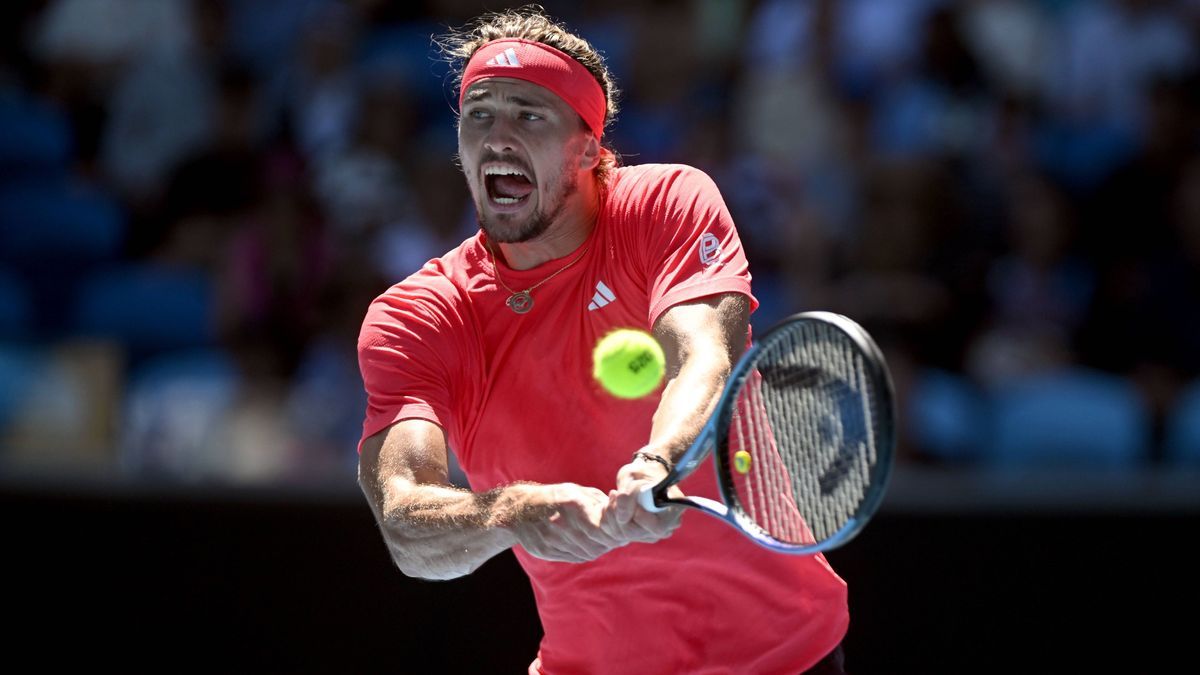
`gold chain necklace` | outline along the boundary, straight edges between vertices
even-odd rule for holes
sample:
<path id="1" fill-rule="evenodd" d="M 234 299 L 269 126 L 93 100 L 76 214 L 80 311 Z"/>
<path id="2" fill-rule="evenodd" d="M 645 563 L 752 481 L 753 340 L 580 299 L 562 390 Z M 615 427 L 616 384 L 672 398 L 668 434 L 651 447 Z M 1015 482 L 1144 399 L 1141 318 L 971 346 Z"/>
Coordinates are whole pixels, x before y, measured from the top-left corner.
<path id="1" fill-rule="evenodd" d="M 590 241 L 578 256 L 562 267 L 537 283 L 521 291 L 516 291 L 507 285 L 500 276 L 493 249 L 490 242 L 487 246 L 497 281 L 511 294 L 505 302 L 513 312 L 519 314 L 525 314 L 531 310 L 534 303 L 531 292 L 548 281 L 572 266 L 584 257 L 590 247 Z"/>

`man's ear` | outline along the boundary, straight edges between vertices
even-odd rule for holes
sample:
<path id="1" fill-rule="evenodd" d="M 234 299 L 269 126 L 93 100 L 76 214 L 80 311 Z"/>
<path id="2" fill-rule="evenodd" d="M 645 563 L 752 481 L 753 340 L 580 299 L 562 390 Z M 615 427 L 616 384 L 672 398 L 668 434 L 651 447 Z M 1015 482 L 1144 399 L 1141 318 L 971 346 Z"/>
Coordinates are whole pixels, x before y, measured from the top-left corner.
<path id="1" fill-rule="evenodd" d="M 591 171 L 597 167 L 600 161 L 602 150 L 602 146 L 599 140 L 596 136 L 589 133 L 585 141 L 585 145 L 583 151 L 580 156 L 580 170 Z"/>

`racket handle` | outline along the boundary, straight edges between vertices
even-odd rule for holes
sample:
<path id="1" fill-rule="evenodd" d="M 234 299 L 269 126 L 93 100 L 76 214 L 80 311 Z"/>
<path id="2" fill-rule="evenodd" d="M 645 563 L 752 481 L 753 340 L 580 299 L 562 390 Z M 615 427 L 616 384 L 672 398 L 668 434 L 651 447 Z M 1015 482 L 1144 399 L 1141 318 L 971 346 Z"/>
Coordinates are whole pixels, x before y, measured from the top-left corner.
<path id="1" fill-rule="evenodd" d="M 638 495 L 638 501 L 640 506 L 647 511 L 652 512 L 660 512 L 666 507 L 662 507 L 657 504 L 654 496 L 655 486 L 647 486 L 640 491 Z"/>

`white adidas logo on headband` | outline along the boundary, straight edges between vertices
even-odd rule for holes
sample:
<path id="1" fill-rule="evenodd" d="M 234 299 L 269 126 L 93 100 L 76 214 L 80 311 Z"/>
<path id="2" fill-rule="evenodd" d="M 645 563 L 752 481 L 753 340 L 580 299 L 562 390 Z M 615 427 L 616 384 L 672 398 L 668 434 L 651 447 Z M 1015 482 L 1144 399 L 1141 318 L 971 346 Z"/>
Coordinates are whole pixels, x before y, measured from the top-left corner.
<path id="1" fill-rule="evenodd" d="M 513 48 L 508 48 L 502 53 L 486 61 L 486 65 L 490 65 L 516 67 L 520 67 L 521 64 Z"/>

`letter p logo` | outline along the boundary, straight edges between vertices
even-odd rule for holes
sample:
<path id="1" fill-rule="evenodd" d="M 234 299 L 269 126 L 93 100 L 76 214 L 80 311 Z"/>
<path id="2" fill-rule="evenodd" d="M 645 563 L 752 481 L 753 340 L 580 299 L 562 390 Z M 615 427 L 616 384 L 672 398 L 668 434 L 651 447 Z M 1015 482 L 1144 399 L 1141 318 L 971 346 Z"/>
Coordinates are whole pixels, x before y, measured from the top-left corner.
<path id="1" fill-rule="evenodd" d="M 718 258 L 720 253 L 720 241 L 716 236 L 710 233 L 705 233 L 700 237 L 699 248 L 699 259 L 702 265 L 709 266 L 715 262 Z"/>

